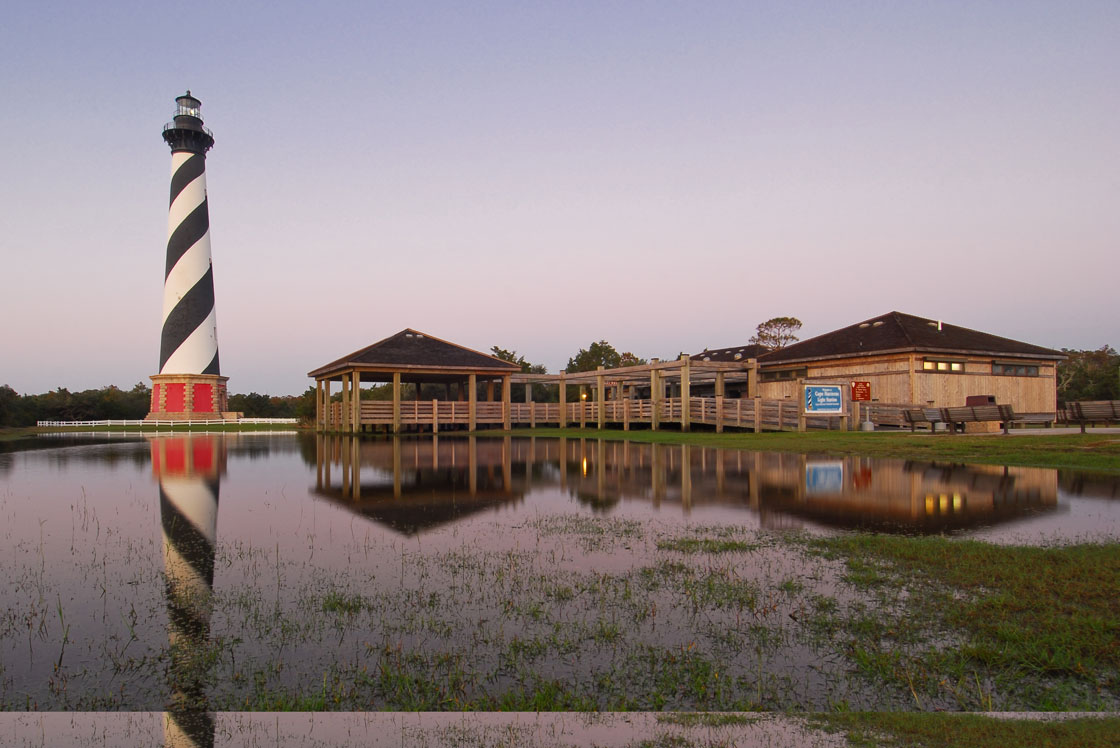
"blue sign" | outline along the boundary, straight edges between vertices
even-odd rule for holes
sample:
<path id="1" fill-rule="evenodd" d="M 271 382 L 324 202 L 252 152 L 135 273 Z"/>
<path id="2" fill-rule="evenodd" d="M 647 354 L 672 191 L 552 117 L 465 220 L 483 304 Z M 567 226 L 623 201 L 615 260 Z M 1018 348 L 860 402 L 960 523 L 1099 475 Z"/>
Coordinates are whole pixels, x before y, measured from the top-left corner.
<path id="1" fill-rule="evenodd" d="M 809 414 L 831 414 L 844 415 L 843 385 L 805 385 L 804 390 L 804 413 Z"/>

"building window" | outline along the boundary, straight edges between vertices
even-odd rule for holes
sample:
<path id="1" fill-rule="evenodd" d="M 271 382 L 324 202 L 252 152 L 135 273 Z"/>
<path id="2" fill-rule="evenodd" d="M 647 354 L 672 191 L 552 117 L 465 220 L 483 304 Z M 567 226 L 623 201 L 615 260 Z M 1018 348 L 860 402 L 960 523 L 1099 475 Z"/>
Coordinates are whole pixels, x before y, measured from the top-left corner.
<path id="1" fill-rule="evenodd" d="M 800 368 L 798 369 L 790 369 L 774 371 L 764 371 L 760 373 L 760 380 L 765 382 L 770 381 L 775 381 L 790 380 L 807 377 L 807 368 Z"/>
<path id="2" fill-rule="evenodd" d="M 1037 377 L 1039 372 L 1038 366 L 1006 362 L 993 362 L 992 367 L 992 375 L 1017 376 L 1026 376 Z"/>
<path id="3" fill-rule="evenodd" d="M 928 371 L 934 371 L 960 373 L 965 372 L 965 363 L 962 361 L 927 359 L 923 360 L 923 370 Z"/>

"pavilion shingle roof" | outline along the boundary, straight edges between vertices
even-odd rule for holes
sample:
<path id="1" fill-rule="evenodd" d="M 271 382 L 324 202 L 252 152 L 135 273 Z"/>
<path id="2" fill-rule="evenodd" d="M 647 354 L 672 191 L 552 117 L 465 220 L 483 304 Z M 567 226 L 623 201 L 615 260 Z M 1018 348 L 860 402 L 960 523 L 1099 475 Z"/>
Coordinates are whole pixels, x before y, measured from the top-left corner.
<path id="1" fill-rule="evenodd" d="M 448 342 L 409 328 L 310 372 L 309 377 L 356 365 L 389 366 L 436 368 L 448 367 L 478 369 L 505 372 L 520 372 L 520 366 L 453 343 Z"/>
<path id="2" fill-rule="evenodd" d="M 896 311 L 812 338 L 759 357 L 760 364 L 787 363 L 841 357 L 866 355 L 891 351 L 918 351 L 936 353 L 969 353 L 1052 359 L 1061 359 L 1065 356 L 1059 351 Z"/>

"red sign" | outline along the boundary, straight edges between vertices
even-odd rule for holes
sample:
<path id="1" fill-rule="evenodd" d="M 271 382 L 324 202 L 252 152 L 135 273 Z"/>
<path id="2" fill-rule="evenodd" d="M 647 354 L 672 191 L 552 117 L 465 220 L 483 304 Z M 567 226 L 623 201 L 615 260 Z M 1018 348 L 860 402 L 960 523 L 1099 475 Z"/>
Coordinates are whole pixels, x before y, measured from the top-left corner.
<path id="1" fill-rule="evenodd" d="M 851 401 L 871 401 L 871 387 L 870 382 L 864 381 L 851 381 Z"/>

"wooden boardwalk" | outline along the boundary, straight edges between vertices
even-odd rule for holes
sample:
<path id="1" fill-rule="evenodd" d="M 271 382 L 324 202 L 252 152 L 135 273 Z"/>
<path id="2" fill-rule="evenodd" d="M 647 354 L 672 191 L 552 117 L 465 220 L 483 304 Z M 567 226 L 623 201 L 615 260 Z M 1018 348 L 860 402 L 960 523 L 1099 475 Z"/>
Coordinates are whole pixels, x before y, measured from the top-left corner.
<path id="1" fill-rule="evenodd" d="M 629 430 L 632 425 L 646 428 L 708 426 L 718 431 L 729 428 L 757 431 L 795 431 L 809 429 L 846 429 L 855 412 L 845 416 L 801 416 L 798 402 L 792 399 L 768 400 L 757 398 L 696 397 L 685 398 L 671 397 L 656 401 L 649 399 L 631 399 L 558 403 L 477 402 L 428 400 L 422 401 L 363 401 L 360 405 L 358 424 L 363 428 L 392 430 L 395 423 L 408 430 L 439 431 L 450 426 L 471 428 L 473 407 L 473 427 L 496 427 L 501 428 L 546 426 L 608 428 Z M 333 402 L 329 411 L 326 431 L 347 431 L 341 402 Z M 882 406 L 872 412 L 875 422 L 901 425 L 900 409 L 895 406 Z"/>

